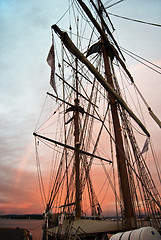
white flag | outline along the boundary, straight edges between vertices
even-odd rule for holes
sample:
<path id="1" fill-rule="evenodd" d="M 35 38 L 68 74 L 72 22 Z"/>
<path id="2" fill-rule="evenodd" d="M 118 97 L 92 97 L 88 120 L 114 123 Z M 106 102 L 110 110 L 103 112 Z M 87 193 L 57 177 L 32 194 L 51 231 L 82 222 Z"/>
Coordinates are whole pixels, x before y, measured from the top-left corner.
<path id="1" fill-rule="evenodd" d="M 57 92 L 55 80 L 55 55 L 54 48 L 54 44 L 52 44 L 52 45 L 49 52 L 47 59 L 47 62 L 50 67 L 51 67 L 51 71 L 50 84 L 56 93 L 57 95 Z"/>
<path id="2" fill-rule="evenodd" d="M 148 142 L 149 144 L 148 137 L 145 142 L 142 150 L 140 154 L 140 155 L 148 151 Z"/>

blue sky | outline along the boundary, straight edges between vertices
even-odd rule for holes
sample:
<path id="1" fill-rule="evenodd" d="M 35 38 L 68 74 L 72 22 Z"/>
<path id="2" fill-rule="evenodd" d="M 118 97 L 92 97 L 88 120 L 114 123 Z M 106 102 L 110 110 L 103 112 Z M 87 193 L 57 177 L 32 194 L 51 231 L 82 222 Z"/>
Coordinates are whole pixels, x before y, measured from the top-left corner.
<path id="1" fill-rule="evenodd" d="M 38 187 L 34 149 L 34 140 L 32 135 L 43 103 L 45 98 L 45 94 L 49 87 L 49 81 L 50 69 L 46 62 L 46 58 L 51 44 L 51 33 L 50 26 L 56 22 L 68 7 L 68 1 L 38 0 L 30 0 L 26 1 L 22 0 L 0 0 L 0 57 L 0 139 L 0 212 L 16 213 L 25 211 L 32 212 L 36 211 L 39 212 L 41 208 L 41 202 L 37 202 L 40 197 L 39 193 L 34 194 L 34 187 L 38 193 Z M 157 28 L 134 23 L 119 19 L 111 16 L 113 22 L 116 29 L 116 38 L 122 46 L 156 63 L 161 65 L 161 28 Z M 161 24 L 161 0 L 125 0 L 125 1 L 109 9 L 109 12 L 128 17 Z M 161 93 L 160 76 L 149 72 L 145 73 L 144 68 L 139 69 L 137 63 L 130 60 L 129 66 L 133 71 L 137 84 L 148 100 L 150 94 L 150 103 L 157 114 L 161 119 L 161 104 L 160 97 Z M 149 88 L 147 82 L 154 87 L 153 91 Z M 160 131 L 157 127 L 153 129 L 156 134 Z M 60 23 L 62 28 L 65 24 L 62 19 Z M 159 139 L 160 135 L 155 138 Z"/>

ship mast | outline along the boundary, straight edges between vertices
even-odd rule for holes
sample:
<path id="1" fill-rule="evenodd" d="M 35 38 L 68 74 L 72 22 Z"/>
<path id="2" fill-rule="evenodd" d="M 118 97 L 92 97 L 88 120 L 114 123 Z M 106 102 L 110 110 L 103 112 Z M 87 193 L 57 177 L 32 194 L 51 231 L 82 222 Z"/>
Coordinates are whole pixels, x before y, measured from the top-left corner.
<path id="1" fill-rule="evenodd" d="M 121 131 L 120 121 L 119 119 L 117 107 L 117 102 L 114 96 L 110 94 L 109 95 L 109 99 L 111 107 L 112 119 L 114 128 L 114 132 L 116 145 L 116 154 L 118 170 L 120 181 L 120 185 L 124 206 L 125 227 L 127 229 L 136 228 L 136 223 L 134 209 L 132 202 L 128 178 L 125 153 L 124 149 L 122 136 Z M 112 61 L 109 55 L 108 47 L 103 38 L 101 38 L 102 46 L 103 58 L 104 62 L 106 79 L 113 89 L 114 89 L 113 79 L 111 70 L 110 63 L 112 64 Z M 100 1 L 98 0 L 99 13 L 101 17 L 102 15 L 102 10 L 100 5 Z M 104 30 L 104 25 L 102 20 L 101 23 L 103 32 Z"/>
<path id="2" fill-rule="evenodd" d="M 61 39 L 68 50 L 74 55 L 84 64 L 85 64 L 90 71 L 107 91 L 109 94 L 109 98 L 111 106 L 112 118 L 114 126 L 114 130 L 116 145 L 116 152 L 117 162 L 120 180 L 120 185 L 124 206 L 125 229 L 136 228 L 136 222 L 134 208 L 132 201 L 127 170 L 125 153 L 121 131 L 121 126 L 118 113 L 117 106 L 118 102 L 122 106 L 137 123 L 141 127 L 145 134 L 149 137 L 150 135 L 144 126 L 136 116 L 129 108 L 125 102 L 117 92 L 115 91 L 114 86 L 112 74 L 112 67 L 110 66 L 112 62 L 109 56 L 109 49 L 115 57 L 119 62 L 133 83 L 132 75 L 128 71 L 124 63 L 120 58 L 117 51 L 110 42 L 106 34 L 106 30 L 109 35 L 109 30 L 102 20 L 102 16 L 97 7 L 97 10 L 99 15 L 102 23 L 102 27 L 98 24 L 88 8 L 82 0 L 77 0 L 80 5 L 89 18 L 100 34 L 102 43 L 102 48 L 105 70 L 106 77 L 105 79 L 82 53 L 81 53 L 68 36 L 66 32 L 61 31 L 57 25 L 53 25 L 52 28 L 58 35 Z M 79 137 L 79 126 L 78 122 L 79 112 L 79 104 L 78 97 L 76 94 L 74 115 L 75 133 L 75 149 L 74 147 L 75 155 L 76 184 L 76 215 L 78 219 L 81 215 L 80 198 L 80 194 L 79 169 L 80 165 L 79 154 L 83 150 L 80 150 Z M 96 7 L 92 0 L 91 1 L 96 10 Z M 76 80 L 78 78 L 76 72 Z M 78 88 L 78 84 L 76 87 Z"/>
<path id="3" fill-rule="evenodd" d="M 80 196 L 80 167 L 79 150 L 80 146 L 79 139 L 79 107 L 78 90 L 78 83 L 77 66 L 77 58 L 76 61 L 76 77 L 75 75 L 76 81 L 76 97 L 74 101 L 75 103 L 74 120 L 74 130 L 75 148 L 75 176 L 76 194 L 76 218 L 80 218 L 81 216 Z"/>

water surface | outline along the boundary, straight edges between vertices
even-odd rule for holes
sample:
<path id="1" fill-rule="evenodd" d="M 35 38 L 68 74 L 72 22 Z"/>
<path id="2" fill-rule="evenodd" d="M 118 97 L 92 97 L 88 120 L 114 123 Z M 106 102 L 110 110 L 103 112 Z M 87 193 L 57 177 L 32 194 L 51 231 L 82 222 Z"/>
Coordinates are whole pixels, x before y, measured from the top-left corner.
<path id="1" fill-rule="evenodd" d="M 32 234 L 33 240 L 41 240 L 42 228 L 42 226 L 43 220 L 38 220 L 22 219 L 0 219 L 0 228 L 18 228 L 16 227 L 28 229 Z"/>

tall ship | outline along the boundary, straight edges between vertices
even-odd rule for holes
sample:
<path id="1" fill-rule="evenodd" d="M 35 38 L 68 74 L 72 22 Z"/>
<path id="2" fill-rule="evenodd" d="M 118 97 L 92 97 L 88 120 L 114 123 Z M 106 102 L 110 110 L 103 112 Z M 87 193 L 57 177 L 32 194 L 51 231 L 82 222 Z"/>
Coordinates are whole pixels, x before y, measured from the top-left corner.
<path id="1" fill-rule="evenodd" d="M 39 120 L 37 127 L 33 134 L 35 138 L 36 158 L 39 183 L 44 210 L 43 240 L 58 239 L 111 239 L 142 239 L 139 234 L 145 232 L 149 234 L 149 238 L 143 239 L 160 239 L 160 235 L 156 230 L 161 230 L 161 198 L 155 182 L 161 184 L 160 166 L 151 141 L 151 134 L 146 127 L 144 116 L 145 110 L 149 113 L 148 117 L 153 119 L 160 131 L 161 123 L 138 88 L 132 75 L 126 66 L 124 54 L 126 50 L 119 45 L 113 35 L 115 29 L 107 10 L 107 6 L 101 0 L 91 1 L 74 0 L 69 2 L 69 7 L 67 11 L 57 23 L 51 26 L 52 36 L 52 45 L 46 60 L 51 69 L 50 83 L 52 87 L 47 93 L 46 99 Z M 128 238 L 121 238 L 125 231 L 129 233 Z M 138 237 L 129 238 L 136 232 Z M 69 21 L 68 29 L 64 29 Z M 122 233 L 114 238 L 114 234 Z M 144 110 L 140 107 L 144 103 Z M 47 168 L 51 170 L 45 174 Z M 59 22 L 66 23 L 60 26 Z M 116 4 L 121 4 L 119 0 Z M 148 167 L 149 162 L 151 167 Z"/>

